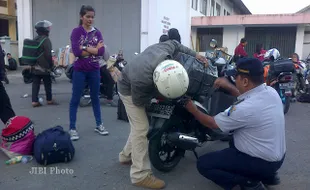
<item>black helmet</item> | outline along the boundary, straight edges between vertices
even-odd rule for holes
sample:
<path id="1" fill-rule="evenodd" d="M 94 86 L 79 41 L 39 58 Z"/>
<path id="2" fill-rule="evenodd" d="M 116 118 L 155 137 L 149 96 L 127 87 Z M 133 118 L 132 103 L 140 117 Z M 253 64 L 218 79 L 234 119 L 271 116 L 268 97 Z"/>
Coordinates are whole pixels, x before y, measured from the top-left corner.
<path id="1" fill-rule="evenodd" d="M 50 28 L 52 25 L 53 24 L 49 21 L 47 20 L 43 20 L 38 22 L 35 24 L 35 27 L 36 31 L 41 32 L 48 33 L 50 32 Z"/>
<path id="2" fill-rule="evenodd" d="M 23 69 L 22 73 L 24 82 L 25 84 L 29 84 L 33 82 L 31 69 L 30 68 L 26 68 L 24 69 Z"/>

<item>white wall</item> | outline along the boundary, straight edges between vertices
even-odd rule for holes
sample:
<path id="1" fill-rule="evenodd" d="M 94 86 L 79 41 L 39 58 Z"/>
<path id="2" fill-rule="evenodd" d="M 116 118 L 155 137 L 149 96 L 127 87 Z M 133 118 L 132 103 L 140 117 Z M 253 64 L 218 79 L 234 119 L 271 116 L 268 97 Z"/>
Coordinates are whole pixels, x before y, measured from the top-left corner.
<path id="1" fill-rule="evenodd" d="M 296 36 L 295 51 L 300 57 L 303 57 L 303 48 L 304 36 L 305 26 L 303 25 L 299 25 L 297 28 Z"/>
<path id="2" fill-rule="evenodd" d="M 190 6 L 191 8 L 190 0 L 142 0 L 142 9 L 146 9 L 148 12 L 148 14 L 142 10 L 141 25 L 141 52 L 148 46 L 157 43 L 159 40 L 159 38 L 163 33 L 164 26 L 168 26 L 167 30 L 173 28 L 177 28 L 180 33 L 183 45 L 190 47 L 190 33 L 191 25 Z M 176 5 L 178 6 L 178 11 L 174 11 L 170 8 Z M 167 24 L 162 23 L 167 21 Z M 169 20 L 165 20 L 166 17 Z"/>
<path id="3" fill-rule="evenodd" d="M 304 35 L 304 39 L 303 44 L 304 42 L 303 47 L 303 53 L 301 57 L 302 59 L 306 59 L 310 52 L 310 34 L 308 33 Z"/>
<path id="4" fill-rule="evenodd" d="M 234 51 L 236 47 L 240 42 L 241 39 L 244 38 L 245 34 L 245 27 L 241 26 L 227 26 L 223 28 L 223 46 L 228 48 L 228 53 L 232 55 L 234 54 Z"/>
<path id="5" fill-rule="evenodd" d="M 23 55 L 22 54 L 23 42 L 25 38 L 33 38 L 33 31 L 32 26 L 33 28 L 32 17 L 32 0 L 16 0 L 17 6 L 18 7 L 17 12 L 18 32 L 18 38 L 19 52 L 19 56 Z"/>

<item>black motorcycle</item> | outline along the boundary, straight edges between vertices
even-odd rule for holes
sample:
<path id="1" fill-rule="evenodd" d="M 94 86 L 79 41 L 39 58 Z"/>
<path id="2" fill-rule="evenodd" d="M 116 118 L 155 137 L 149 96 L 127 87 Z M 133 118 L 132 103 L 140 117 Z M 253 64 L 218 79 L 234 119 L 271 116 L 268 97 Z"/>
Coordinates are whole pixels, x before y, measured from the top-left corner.
<path id="1" fill-rule="evenodd" d="M 267 60 L 263 61 L 263 66 L 271 65 L 270 66 L 269 71 L 273 77 L 272 81 L 270 81 L 270 86 L 274 88 L 278 93 L 282 101 L 284 114 L 286 114 L 289 110 L 291 101 L 292 93 L 296 85 L 294 81 L 293 74 L 296 72 L 295 67 L 292 61 L 290 60 L 279 59 L 277 60 L 271 61 Z"/>
<path id="2" fill-rule="evenodd" d="M 152 165 L 158 170 L 164 172 L 168 172 L 178 165 L 178 164 L 184 155 L 186 151 L 193 151 L 197 159 L 198 157 L 195 148 L 200 147 L 206 142 L 220 140 L 227 137 L 227 135 L 222 134 L 220 130 L 212 130 L 204 126 L 197 121 L 192 114 L 187 111 L 184 107 L 184 103 L 183 98 L 176 100 L 169 100 L 157 98 L 152 100 L 150 104 L 147 108 L 147 113 L 150 117 L 150 130 L 147 136 L 149 140 L 149 155 Z M 228 94 L 223 90 L 216 90 L 212 88 L 205 96 L 193 97 L 194 103 L 198 108 L 202 112 L 209 115 L 214 115 L 228 108 L 235 100 L 235 98 Z M 224 68 L 222 62 L 218 59 L 209 59 L 215 65 L 223 68 L 221 73 L 224 73 L 232 59 L 226 62 Z M 218 100 L 223 97 L 228 99 Z M 221 105 L 217 104 L 221 101 Z"/>

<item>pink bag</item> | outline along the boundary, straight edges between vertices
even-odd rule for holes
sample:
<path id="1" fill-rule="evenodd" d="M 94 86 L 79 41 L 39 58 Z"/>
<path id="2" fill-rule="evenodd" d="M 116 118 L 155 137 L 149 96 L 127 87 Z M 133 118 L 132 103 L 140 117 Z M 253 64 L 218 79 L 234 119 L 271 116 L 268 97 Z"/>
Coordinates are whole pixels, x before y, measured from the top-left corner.
<path id="1" fill-rule="evenodd" d="M 26 117 L 20 116 L 16 116 L 12 118 L 6 123 L 6 127 L 2 130 L 2 132 L 1 139 L 2 137 L 1 150 L 10 158 L 11 158 L 22 155 L 30 155 L 32 154 L 34 139 L 35 141 L 34 126 L 30 119 Z"/>

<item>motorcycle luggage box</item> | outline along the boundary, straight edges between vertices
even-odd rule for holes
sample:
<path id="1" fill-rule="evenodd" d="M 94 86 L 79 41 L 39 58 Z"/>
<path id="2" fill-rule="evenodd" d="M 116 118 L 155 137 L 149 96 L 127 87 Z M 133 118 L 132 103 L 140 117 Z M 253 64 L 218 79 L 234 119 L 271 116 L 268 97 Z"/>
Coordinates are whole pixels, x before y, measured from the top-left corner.
<path id="1" fill-rule="evenodd" d="M 237 100 L 237 98 L 233 96 L 223 92 L 219 91 L 217 91 L 212 95 L 211 100 L 210 106 L 208 111 L 211 116 L 214 116 L 221 112 L 225 111 L 228 108 Z"/>
<path id="2" fill-rule="evenodd" d="M 290 72 L 294 73 L 295 71 L 295 67 L 292 61 L 290 60 L 278 60 L 278 61 L 270 63 L 269 74 L 270 72 L 271 76 L 277 76 L 282 72 Z"/>

